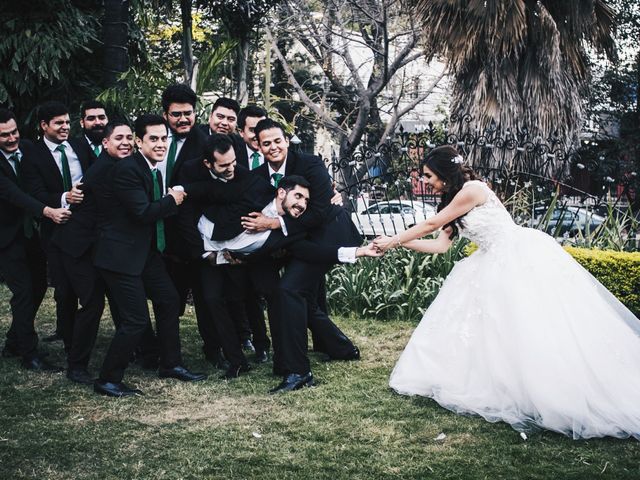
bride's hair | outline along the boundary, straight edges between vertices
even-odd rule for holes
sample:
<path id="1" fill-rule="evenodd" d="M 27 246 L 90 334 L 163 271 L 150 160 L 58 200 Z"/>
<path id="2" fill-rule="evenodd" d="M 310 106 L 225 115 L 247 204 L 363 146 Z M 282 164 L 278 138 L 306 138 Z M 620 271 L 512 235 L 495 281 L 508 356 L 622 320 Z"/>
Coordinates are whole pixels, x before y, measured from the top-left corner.
<path id="1" fill-rule="evenodd" d="M 462 188 L 465 182 L 476 179 L 476 175 L 471 168 L 465 165 L 462 157 L 454 147 L 447 145 L 434 148 L 428 153 L 422 165 L 427 167 L 436 174 L 439 179 L 444 182 L 446 187 L 441 196 L 441 200 L 437 208 L 438 212 L 448 205 L 455 196 Z M 450 238 L 454 238 L 458 235 L 459 227 L 461 227 L 461 216 L 444 226 L 451 227 L 452 231 Z"/>

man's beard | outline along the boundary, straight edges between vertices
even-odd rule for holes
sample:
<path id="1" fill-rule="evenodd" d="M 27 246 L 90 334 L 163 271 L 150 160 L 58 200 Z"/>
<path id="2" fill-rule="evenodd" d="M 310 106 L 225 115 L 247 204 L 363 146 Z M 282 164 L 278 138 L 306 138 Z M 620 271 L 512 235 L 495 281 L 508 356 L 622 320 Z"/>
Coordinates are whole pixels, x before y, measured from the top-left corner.
<path id="1" fill-rule="evenodd" d="M 96 145 L 100 145 L 104 136 L 104 127 L 100 127 L 99 129 L 93 128 L 89 130 L 85 129 L 84 128 L 84 133 L 89 140 L 90 140 L 92 144 Z"/>
<path id="2" fill-rule="evenodd" d="M 184 133 L 177 132 L 177 131 L 172 129 L 172 135 L 179 139 L 186 138 L 190 132 L 193 127 L 191 124 L 192 123 L 187 123 L 183 124 L 180 124 L 176 126 L 182 126 L 189 125 L 190 127 L 188 131 Z"/>

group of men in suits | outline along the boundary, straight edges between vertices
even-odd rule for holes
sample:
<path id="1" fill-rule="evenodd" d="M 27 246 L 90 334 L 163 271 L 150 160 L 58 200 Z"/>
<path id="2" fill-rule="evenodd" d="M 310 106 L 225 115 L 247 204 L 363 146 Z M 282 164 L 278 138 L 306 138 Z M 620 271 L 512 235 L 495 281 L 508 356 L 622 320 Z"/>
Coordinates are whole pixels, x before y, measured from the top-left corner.
<path id="1" fill-rule="evenodd" d="M 55 292 L 57 327 L 53 339 L 62 338 L 67 356 L 67 377 L 74 382 L 91 384 L 97 393 L 119 397 L 142 393 L 123 382 L 126 367 L 134 357 L 146 368 L 157 369 L 158 376 L 192 382 L 206 379 L 206 375 L 189 371 L 182 362 L 178 321 L 191 291 L 205 357 L 224 371 L 222 378 L 232 379 L 251 369 L 243 347 L 253 346 L 257 363 L 268 362 L 271 346 L 263 310 L 266 303 L 273 346 L 273 371 L 283 379 L 271 392 L 289 391 L 314 384 L 307 353 L 307 329 L 312 332 L 314 349 L 326 353 L 329 359 L 359 359 L 360 352 L 328 317 L 324 301 L 324 274 L 337 262 L 354 262 L 357 256 L 378 256 L 371 247 L 360 247 L 361 238 L 335 195 L 327 170 L 320 158 L 291 151 L 285 129 L 254 104 L 241 109 L 234 99 L 220 98 L 213 106 L 207 126 L 196 125 L 196 94 L 185 84 L 167 86 L 162 95 L 162 115 L 144 114 L 135 119 L 134 131 L 124 122 L 108 122 L 105 106 L 97 102 L 86 102 L 81 109 L 82 137 L 69 139 L 70 119 L 65 105 L 49 101 L 37 109 L 42 138 L 34 143 L 20 139 L 15 116 L 8 110 L 0 108 L 0 272 L 11 292 L 12 321 L 2 355 L 21 357 L 24 368 L 41 371 L 60 370 L 39 353 L 34 319 L 46 288 L 46 263 Z M 88 369 L 106 297 L 116 329 L 96 380 Z M 153 329 L 146 299 L 152 302 L 155 324 Z"/>

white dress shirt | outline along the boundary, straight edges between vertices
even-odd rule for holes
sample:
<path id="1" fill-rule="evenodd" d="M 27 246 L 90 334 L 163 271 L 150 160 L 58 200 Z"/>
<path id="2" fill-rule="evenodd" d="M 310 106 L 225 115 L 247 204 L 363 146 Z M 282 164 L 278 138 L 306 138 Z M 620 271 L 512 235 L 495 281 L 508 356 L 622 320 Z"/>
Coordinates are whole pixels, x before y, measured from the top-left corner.
<path id="1" fill-rule="evenodd" d="M 72 185 L 75 185 L 81 181 L 83 176 L 82 168 L 78 157 L 76 153 L 68 142 L 64 140 L 61 144 L 65 146 L 65 153 L 68 162 L 71 178 Z M 43 137 L 44 142 L 49 149 L 62 176 L 63 174 L 61 156 L 61 151 L 56 150 L 60 144 L 52 142 L 45 137 Z M 69 204 L 66 199 L 66 192 L 63 192 L 61 199 L 61 206 L 65 208 L 69 208 Z"/>
<path id="2" fill-rule="evenodd" d="M 12 168 L 15 174 L 17 175 L 17 165 L 16 165 L 14 160 L 9 157 L 12 157 L 15 153 L 20 161 L 22 157 L 22 153 L 19 149 L 14 152 L 10 154 L 4 151 L 5 150 L 0 150 L 4 156 L 4 157 Z"/>

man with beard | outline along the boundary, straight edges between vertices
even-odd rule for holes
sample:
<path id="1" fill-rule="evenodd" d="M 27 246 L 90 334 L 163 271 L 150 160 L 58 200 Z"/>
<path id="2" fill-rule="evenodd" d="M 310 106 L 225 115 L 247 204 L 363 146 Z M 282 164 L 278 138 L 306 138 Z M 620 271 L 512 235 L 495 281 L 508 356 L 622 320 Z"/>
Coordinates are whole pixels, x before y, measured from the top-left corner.
<path id="1" fill-rule="evenodd" d="M 96 100 L 92 100 L 83 103 L 80 110 L 80 124 L 89 149 L 94 158 L 98 158 L 102 150 L 102 141 L 104 134 L 104 129 L 108 122 L 105 106 L 100 102 Z"/>
<path id="2" fill-rule="evenodd" d="M 360 358 L 360 352 L 317 304 L 318 292 L 325 273 L 334 265 L 332 261 L 316 263 L 295 256 L 285 264 L 284 272 L 274 294 L 273 310 L 274 316 L 273 322 L 277 323 L 281 338 L 279 361 L 274 370 L 283 375 L 283 380 L 271 393 L 294 390 L 314 384 L 307 353 L 308 345 L 307 328 L 311 329 L 325 351 L 331 359 L 350 360 Z M 310 183 L 311 198 L 306 214 L 297 219 L 284 219 L 289 235 L 305 230 L 310 241 L 328 247 L 357 247 L 363 241 L 345 210 L 331 203 L 332 183 L 326 168 L 320 158 L 291 151 L 282 126 L 273 120 L 265 119 L 256 124 L 255 132 L 266 161 L 255 173 L 270 181 L 277 188 L 282 178 L 291 175 L 304 176 Z M 268 218 L 260 212 L 254 212 L 243 218 L 242 226 L 250 232 L 281 228 L 281 222 Z"/>
<path id="3" fill-rule="evenodd" d="M 0 108 L 0 273 L 12 294 L 10 301 L 12 319 L 10 327 L 6 335 L 6 342 L 2 353 L 3 357 L 21 357 L 23 367 L 34 371 L 60 371 L 60 369 L 48 363 L 37 350 L 38 338 L 34 328 L 35 317 L 47 288 L 46 275 L 46 261 L 40 242 L 38 231 L 34 227 L 33 218 L 45 216 L 57 223 L 64 223 L 70 216 L 71 212 L 63 208 L 54 209 L 28 195 L 25 191 L 22 175 L 22 162 L 33 146 L 27 142 L 21 141 L 15 115 L 7 109 Z"/>
<path id="4" fill-rule="evenodd" d="M 124 384 L 122 380 L 130 357 L 142 338 L 150 320 L 147 298 L 152 301 L 159 341 L 160 359 L 159 377 L 191 382 L 205 379 L 206 375 L 192 373 L 182 365 L 179 330 L 179 297 L 163 263 L 161 255 L 166 246 L 164 226 L 164 219 L 176 213 L 186 194 L 180 191 L 169 188 L 166 197 L 162 193 L 162 179 L 157 167 L 165 159 L 167 147 L 167 128 L 164 119 L 156 115 L 141 115 L 136 119 L 135 130 L 138 153 L 119 162 L 113 167 L 111 176 L 113 199 L 97 241 L 94 263 L 99 269 L 122 317 L 122 322 L 116 331 L 107 353 L 99 376 L 94 385 L 94 390 L 100 394 L 118 397 L 136 395 L 142 393 Z"/>
<path id="5" fill-rule="evenodd" d="M 52 208 L 71 208 L 82 203 L 84 196 L 81 185 L 82 177 L 92 162 L 93 158 L 84 139 L 69 138 L 70 124 L 68 109 L 63 103 L 51 101 L 38 106 L 38 122 L 43 135 L 42 139 L 35 144 L 34 154 L 26 157 L 23 170 L 25 183 L 31 195 Z M 51 341 L 64 339 L 66 348 L 70 346 L 73 321 L 78 305 L 78 297 L 74 294 L 61 262 L 58 248 L 49 241 L 56 227 L 54 223 L 44 219 L 40 225 L 40 233 L 47 259 L 49 271 L 55 290 L 54 296 L 56 303 L 56 333 L 42 341 Z"/>
<path id="6" fill-rule="evenodd" d="M 169 126 L 169 146 L 165 160 L 158 167 L 163 176 L 165 189 L 180 184 L 183 166 L 187 160 L 195 159 L 200 162 L 204 157 L 206 137 L 199 129 L 195 128 L 197 95 L 190 87 L 184 84 L 172 84 L 164 90 L 161 98 L 164 118 Z M 220 354 L 220 346 L 211 316 L 203 302 L 201 289 L 197 267 L 189 261 L 188 252 L 185 251 L 185 243 L 181 237 L 177 227 L 178 216 L 182 214 L 180 209 L 178 215 L 165 220 L 166 244 L 163 259 L 180 298 L 180 315 L 184 314 L 188 292 L 191 288 L 199 331 L 203 340 L 203 350 L 206 358 L 214 364 L 222 368 L 227 368 Z"/>

